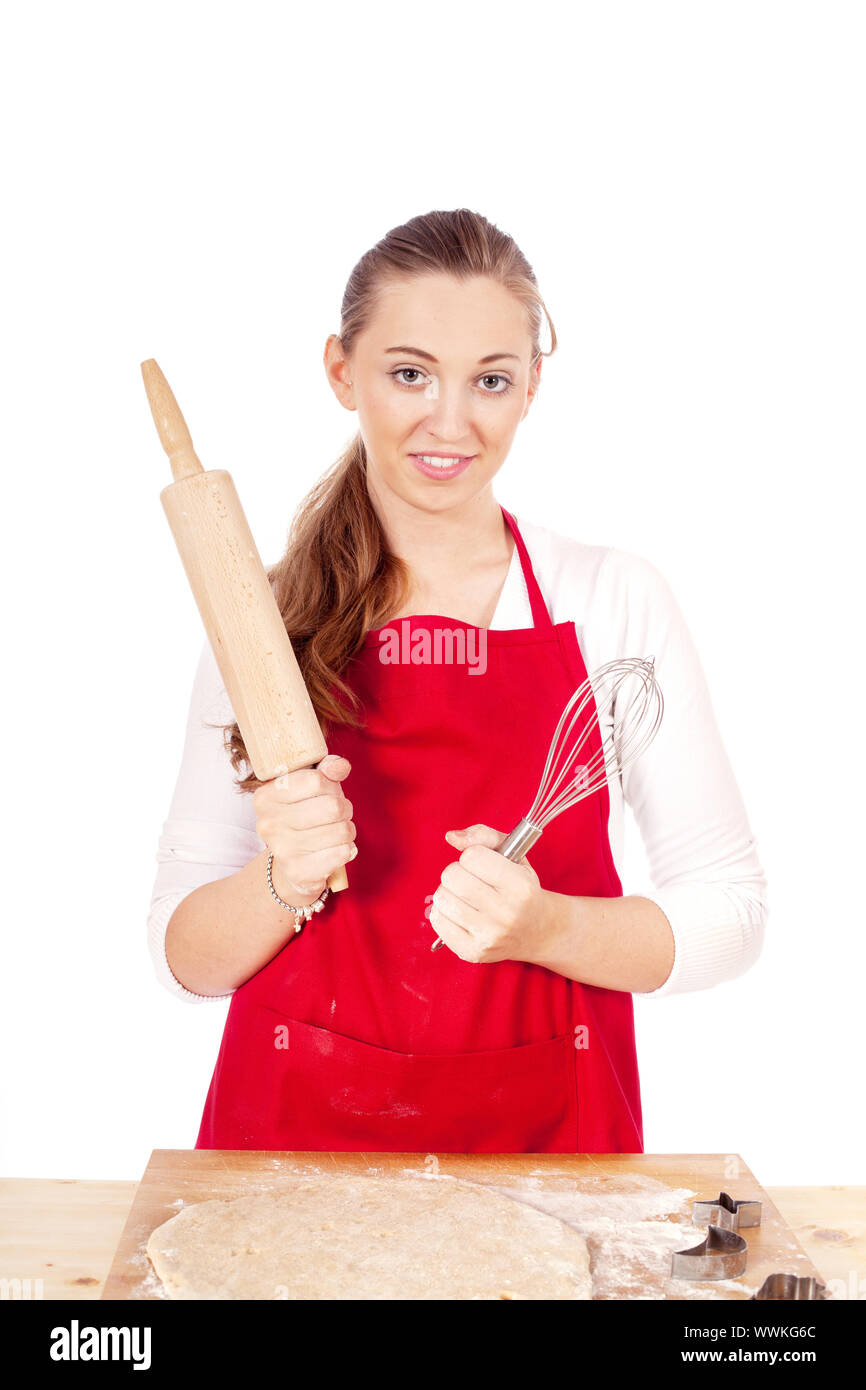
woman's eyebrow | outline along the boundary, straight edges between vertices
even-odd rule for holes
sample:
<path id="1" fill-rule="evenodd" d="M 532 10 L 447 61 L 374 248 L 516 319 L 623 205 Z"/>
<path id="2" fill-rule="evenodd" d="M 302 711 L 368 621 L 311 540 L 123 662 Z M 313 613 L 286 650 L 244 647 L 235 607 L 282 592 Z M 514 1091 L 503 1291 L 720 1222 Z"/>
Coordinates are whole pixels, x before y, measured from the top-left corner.
<path id="1" fill-rule="evenodd" d="M 385 349 L 385 353 L 403 353 L 421 357 L 433 363 L 437 363 L 437 359 L 432 355 L 418 348 L 404 345 L 400 345 Z M 478 366 L 505 358 L 512 358 L 519 361 L 519 355 L 510 353 L 502 352 L 487 355 L 478 360 Z"/>

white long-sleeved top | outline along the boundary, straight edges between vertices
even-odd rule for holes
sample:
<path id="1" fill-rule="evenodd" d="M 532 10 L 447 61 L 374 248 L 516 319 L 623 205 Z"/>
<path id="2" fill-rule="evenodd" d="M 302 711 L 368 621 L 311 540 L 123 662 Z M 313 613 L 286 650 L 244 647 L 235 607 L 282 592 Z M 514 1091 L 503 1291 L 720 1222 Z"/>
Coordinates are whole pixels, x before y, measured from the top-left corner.
<path id="1" fill-rule="evenodd" d="M 767 913 L 766 882 L 737 784 L 722 742 L 699 658 L 673 594 L 660 572 L 644 557 L 616 548 L 587 544 L 517 518 L 537 579 L 554 624 L 573 621 L 584 662 L 589 673 L 615 657 L 652 656 L 666 706 L 661 727 L 649 749 L 610 785 L 609 841 L 621 881 L 625 804 L 630 805 L 642 838 L 654 892 L 642 892 L 664 911 L 675 939 L 675 963 L 665 984 L 641 997 L 654 998 L 710 987 L 744 973 L 760 954 Z M 266 847 L 256 833 L 252 797 L 238 790 L 219 725 L 234 721 L 234 714 L 208 640 L 204 642 L 192 690 L 181 766 L 156 855 L 158 865 L 148 919 L 149 948 L 159 980 L 175 995 L 192 1003 L 231 997 L 195 995 L 175 979 L 165 956 L 165 931 L 175 907 L 195 888 L 238 871 Z M 491 629 L 531 628 L 533 616 L 516 546 Z"/>

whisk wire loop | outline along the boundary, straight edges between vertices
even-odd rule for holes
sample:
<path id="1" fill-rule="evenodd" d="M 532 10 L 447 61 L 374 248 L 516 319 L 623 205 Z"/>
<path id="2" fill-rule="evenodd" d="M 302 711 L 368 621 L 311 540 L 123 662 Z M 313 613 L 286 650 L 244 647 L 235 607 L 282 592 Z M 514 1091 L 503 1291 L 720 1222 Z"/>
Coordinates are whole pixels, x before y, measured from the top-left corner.
<path id="1" fill-rule="evenodd" d="M 594 793 L 614 776 L 618 776 L 645 751 L 657 732 L 663 713 L 663 698 L 654 674 L 654 659 L 618 658 L 598 668 L 582 683 L 565 706 L 553 736 L 536 797 L 525 819 L 541 830 L 559 814 Z M 586 760 L 578 762 L 596 727 L 599 731 L 599 741 Z"/>

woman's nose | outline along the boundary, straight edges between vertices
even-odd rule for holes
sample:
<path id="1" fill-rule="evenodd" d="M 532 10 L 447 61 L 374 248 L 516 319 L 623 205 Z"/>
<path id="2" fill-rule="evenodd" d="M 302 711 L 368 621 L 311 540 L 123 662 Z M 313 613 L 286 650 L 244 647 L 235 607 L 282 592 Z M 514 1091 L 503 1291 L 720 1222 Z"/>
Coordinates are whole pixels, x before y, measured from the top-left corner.
<path id="1" fill-rule="evenodd" d="M 471 404 L 460 386 L 448 387 L 435 378 L 424 394 L 429 404 L 426 420 L 431 432 L 442 440 L 467 441 Z"/>

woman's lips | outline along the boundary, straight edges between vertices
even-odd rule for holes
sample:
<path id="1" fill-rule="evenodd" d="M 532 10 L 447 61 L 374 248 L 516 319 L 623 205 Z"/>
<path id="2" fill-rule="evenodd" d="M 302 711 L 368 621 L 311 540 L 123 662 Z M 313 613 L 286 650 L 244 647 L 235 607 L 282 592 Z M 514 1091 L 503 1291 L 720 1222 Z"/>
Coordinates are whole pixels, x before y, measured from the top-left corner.
<path id="1" fill-rule="evenodd" d="M 451 462 L 442 461 L 442 465 L 435 465 L 425 461 L 425 456 L 413 453 L 409 455 L 416 468 L 427 477 L 439 480 L 453 478 L 461 474 L 469 467 L 475 456 L 467 456 L 456 458 Z M 434 454 L 427 457 L 435 457 Z"/>

